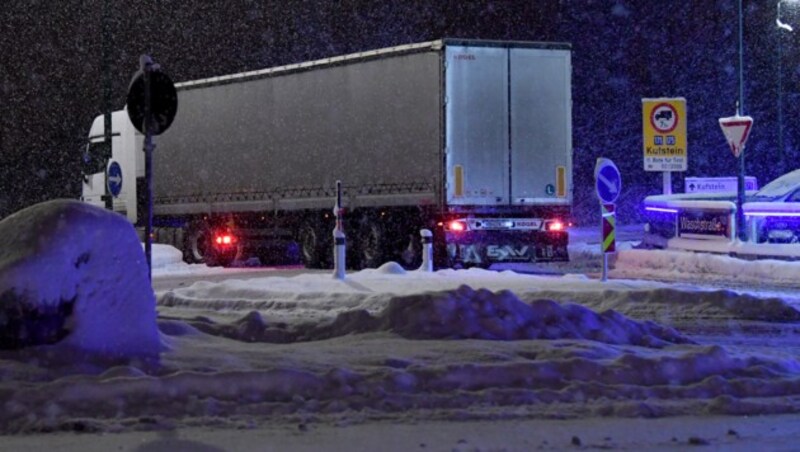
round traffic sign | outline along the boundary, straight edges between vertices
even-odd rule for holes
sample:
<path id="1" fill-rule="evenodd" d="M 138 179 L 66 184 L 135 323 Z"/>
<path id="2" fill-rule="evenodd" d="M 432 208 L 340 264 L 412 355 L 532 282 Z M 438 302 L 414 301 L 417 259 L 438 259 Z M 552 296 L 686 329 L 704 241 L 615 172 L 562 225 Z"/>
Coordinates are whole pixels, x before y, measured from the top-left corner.
<path id="1" fill-rule="evenodd" d="M 673 131 L 677 127 L 680 118 L 676 109 L 672 104 L 664 102 L 654 106 L 650 113 L 650 122 L 655 131 L 659 133 L 668 133 Z"/>
<path id="2" fill-rule="evenodd" d="M 165 131 L 171 124 L 177 112 L 177 94 L 174 84 L 166 74 L 158 70 L 153 70 L 149 73 L 152 122 L 149 131 L 154 135 L 158 135 Z M 132 124 L 141 133 L 145 133 L 143 127 L 145 112 L 145 86 L 144 75 L 142 71 L 138 71 L 131 82 L 127 98 L 127 111 Z"/>
<path id="3" fill-rule="evenodd" d="M 115 161 L 111 161 L 108 167 L 107 172 L 107 184 L 109 191 L 114 198 L 118 197 L 121 192 L 122 185 L 123 181 L 122 170 L 120 165 Z"/>
<path id="4" fill-rule="evenodd" d="M 610 204 L 614 203 L 619 195 L 622 187 L 620 172 L 616 166 L 611 160 L 603 158 L 598 158 L 595 169 L 596 192 L 598 196 L 603 203 Z"/>

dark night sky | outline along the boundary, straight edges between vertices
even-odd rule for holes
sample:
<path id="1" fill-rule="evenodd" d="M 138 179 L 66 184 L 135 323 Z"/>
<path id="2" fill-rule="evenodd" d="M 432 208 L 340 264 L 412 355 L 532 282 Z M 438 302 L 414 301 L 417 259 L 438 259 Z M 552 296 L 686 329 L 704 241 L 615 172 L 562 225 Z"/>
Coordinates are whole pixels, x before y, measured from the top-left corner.
<path id="1" fill-rule="evenodd" d="M 661 174 L 642 171 L 641 97 L 686 97 L 688 106 L 689 176 L 732 176 L 736 168 L 716 120 L 734 113 L 737 90 L 737 0 L 653 0 L 403 1 L 197 1 L 149 0 L 130 2 L 109 0 L 113 18 L 112 63 L 114 109 L 122 109 L 128 83 L 142 53 L 151 53 L 176 82 L 321 58 L 358 51 L 448 37 L 571 42 L 573 46 L 574 143 L 576 215 L 589 221 L 599 215 L 592 189 L 592 169 L 597 156 L 613 158 L 625 176 L 626 188 L 619 202 L 621 221 L 635 220 L 638 200 L 660 190 Z M 0 216 L 45 199 L 80 195 L 80 151 L 93 117 L 102 111 L 102 0 L 5 0 L 0 15 Z M 777 163 L 777 47 L 779 32 L 775 24 L 775 1 L 745 1 L 745 112 L 756 119 L 749 144 L 748 171 L 763 184 L 783 172 Z M 783 36 L 784 117 L 787 170 L 798 166 L 798 106 L 800 6 L 784 6 L 784 20 L 799 30 Z M 683 191 L 682 175 L 674 176 L 675 191 Z"/>

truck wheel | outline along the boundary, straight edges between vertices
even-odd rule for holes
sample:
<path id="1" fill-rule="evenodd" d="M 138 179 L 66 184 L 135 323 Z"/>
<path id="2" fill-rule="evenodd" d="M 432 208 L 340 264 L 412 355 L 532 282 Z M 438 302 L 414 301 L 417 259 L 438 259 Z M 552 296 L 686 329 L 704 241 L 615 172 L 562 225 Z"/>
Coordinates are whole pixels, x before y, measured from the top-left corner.
<path id="1" fill-rule="evenodd" d="M 209 229 L 203 225 L 192 225 L 185 236 L 184 249 L 184 260 L 188 263 L 205 263 L 211 249 L 211 233 Z"/>
<path id="2" fill-rule="evenodd" d="M 191 225 L 185 235 L 184 248 L 184 260 L 188 263 L 204 263 L 209 266 L 228 266 L 239 257 L 242 251 L 241 246 L 237 246 L 232 249 L 220 252 L 214 249 L 212 229 L 204 224 L 200 223 Z"/>
<path id="3" fill-rule="evenodd" d="M 416 270 L 422 263 L 422 246 L 421 239 L 413 233 L 409 233 L 405 245 L 401 251 L 399 256 L 400 262 L 399 262 L 406 270 Z"/>
<path id="4" fill-rule="evenodd" d="M 383 226 L 375 220 L 365 223 L 359 228 L 358 245 L 358 250 L 360 259 L 359 268 L 376 268 L 382 265 L 386 262 L 388 237 L 387 232 Z"/>
<path id="5" fill-rule="evenodd" d="M 331 239 L 327 239 L 320 227 L 316 223 L 307 222 L 301 226 L 298 236 L 301 257 L 304 264 L 307 268 L 326 268 L 331 260 L 330 255 L 332 251 Z"/>

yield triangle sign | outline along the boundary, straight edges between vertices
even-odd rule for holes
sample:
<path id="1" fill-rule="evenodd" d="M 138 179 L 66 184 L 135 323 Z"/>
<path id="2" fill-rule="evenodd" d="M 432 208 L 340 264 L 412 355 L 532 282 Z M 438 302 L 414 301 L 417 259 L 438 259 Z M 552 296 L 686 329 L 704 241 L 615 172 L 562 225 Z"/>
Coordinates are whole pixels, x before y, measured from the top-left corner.
<path id="1" fill-rule="evenodd" d="M 731 117 L 721 118 L 719 120 L 720 125 L 733 154 L 738 159 L 749 135 L 753 121 L 752 117 L 748 116 L 741 116 L 737 115 Z"/>

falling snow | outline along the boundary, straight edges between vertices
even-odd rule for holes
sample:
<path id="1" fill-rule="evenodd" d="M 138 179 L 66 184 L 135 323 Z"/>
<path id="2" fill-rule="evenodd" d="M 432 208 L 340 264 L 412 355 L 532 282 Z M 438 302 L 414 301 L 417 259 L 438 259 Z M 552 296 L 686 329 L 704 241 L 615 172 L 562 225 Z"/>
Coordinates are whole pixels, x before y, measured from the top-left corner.
<path id="1" fill-rule="evenodd" d="M 593 222 L 597 214 L 591 190 L 592 169 L 597 156 L 616 159 L 629 185 L 618 210 L 622 222 L 637 222 L 639 200 L 660 190 L 660 174 L 642 172 L 641 151 L 641 97 L 686 97 L 688 105 L 689 169 L 685 176 L 730 176 L 736 169 L 716 121 L 733 113 L 738 90 L 737 49 L 738 27 L 736 1 L 696 2 L 562 1 L 550 0 L 533 2 L 299 2 L 245 2 L 220 8 L 204 2 L 140 2 L 133 4 L 111 4 L 111 43 L 112 109 L 123 107 L 127 86 L 143 51 L 155 55 L 176 82 L 328 57 L 358 51 L 449 37 L 568 42 L 573 45 L 575 216 L 581 223 Z M 103 2 L 97 0 L 76 6 L 52 2 L 12 2 L 0 11 L 0 48 L 4 48 L 0 74 L 5 113 L 0 116 L 1 216 L 37 202 L 58 197 L 77 197 L 80 186 L 80 151 L 92 120 L 103 109 L 102 32 Z M 748 173 L 766 182 L 791 169 L 797 158 L 796 141 L 800 68 L 796 40 L 780 35 L 774 24 L 774 4 L 748 3 L 745 9 L 745 112 L 756 119 L 747 163 Z M 777 39 L 782 38 L 786 165 L 782 169 L 777 162 Z M 785 6 L 783 21 L 794 25 L 800 18 L 800 12 Z M 675 191 L 682 191 L 684 174 L 674 174 Z"/>

